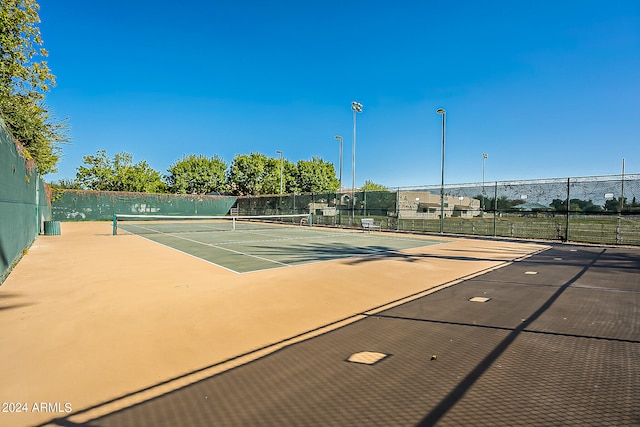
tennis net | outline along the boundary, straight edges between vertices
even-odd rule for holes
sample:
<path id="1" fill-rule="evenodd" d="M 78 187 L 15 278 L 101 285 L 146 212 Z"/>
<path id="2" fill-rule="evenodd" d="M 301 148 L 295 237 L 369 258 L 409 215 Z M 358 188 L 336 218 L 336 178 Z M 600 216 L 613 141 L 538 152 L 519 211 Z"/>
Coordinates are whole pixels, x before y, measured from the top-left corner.
<path id="1" fill-rule="evenodd" d="M 133 234 L 165 234 L 203 232 L 230 231 L 280 229 L 288 227 L 312 226 L 312 214 L 265 215 L 249 216 L 178 216 L 154 215 L 115 214 L 113 218 L 113 235 L 117 235 L 119 229 Z"/>

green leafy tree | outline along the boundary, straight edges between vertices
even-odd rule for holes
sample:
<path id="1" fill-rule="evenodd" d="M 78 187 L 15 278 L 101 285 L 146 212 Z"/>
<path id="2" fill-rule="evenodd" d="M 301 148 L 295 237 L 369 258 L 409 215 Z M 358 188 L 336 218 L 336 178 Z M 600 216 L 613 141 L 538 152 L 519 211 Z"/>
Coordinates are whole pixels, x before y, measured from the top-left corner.
<path id="1" fill-rule="evenodd" d="M 627 207 L 627 198 L 625 197 L 620 197 L 612 199 L 605 201 L 605 205 L 604 207 L 605 211 L 610 212 L 621 212 L 623 205 Z"/>
<path id="2" fill-rule="evenodd" d="M 555 198 L 557 199 L 553 199 L 549 206 L 555 210 L 561 212 L 566 212 L 566 200 L 559 199 Z"/>
<path id="3" fill-rule="evenodd" d="M 284 190 L 282 191 L 286 194 L 298 193 L 301 191 L 298 182 L 298 170 L 296 164 L 293 163 L 285 159 L 283 166 L 283 184 Z"/>
<path id="4" fill-rule="evenodd" d="M 482 194 L 477 194 L 474 198 L 480 201 L 480 205 L 483 210 L 488 211 L 486 210 L 491 210 L 493 207 L 493 199 L 488 198 L 487 196 Z"/>
<path id="5" fill-rule="evenodd" d="M 259 194 L 280 194 L 280 187 L 281 171 L 282 173 L 282 192 L 285 194 L 293 193 L 299 191 L 297 180 L 297 166 L 286 159 L 274 158 L 267 158 L 265 165 L 264 172 L 260 183 L 258 187 Z"/>
<path id="6" fill-rule="evenodd" d="M 281 163 L 280 158 L 270 158 L 263 154 L 257 153 L 252 153 L 249 155 L 237 155 L 233 160 L 229 170 L 228 179 L 228 184 L 234 194 L 243 195 L 279 194 L 280 190 L 280 169 L 282 164 L 283 190 L 284 194 L 296 191 L 296 166 L 284 158 Z"/>
<path id="7" fill-rule="evenodd" d="M 363 191 L 372 192 L 386 192 L 388 191 L 387 187 L 369 180 L 366 180 L 362 188 Z"/>
<path id="8" fill-rule="evenodd" d="M 572 211 L 579 211 L 587 213 L 592 213 L 603 212 L 603 207 L 593 204 L 592 200 L 570 199 L 570 207 Z"/>
<path id="9" fill-rule="evenodd" d="M 269 181 L 268 176 L 270 172 L 274 173 L 272 164 L 266 155 L 258 153 L 252 153 L 248 155 L 236 155 L 232 161 L 229 172 L 228 179 L 230 185 L 234 193 L 240 195 L 256 195 L 262 193 L 262 182 L 265 178 Z"/>
<path id="10" fill-rule="evenodd" d="M 60 179 L 62 180 L 51 182 L 49 185 L 55 190 L 72 189 L 79 190 L 83 189 L 80 183 L 73 179 Z"/>
<path id="11" fill-rule="evenodd" d="M 258 187 L 258 194 L 279 194 L 280 190 L 280 167 L 282 164 L 283 188 L 283 192 L 286 192 L 285 187 L 287 180 L 285 176 L 284 166 L 288 162 L 283 159 L 282 161 L 278 158 L 266 158 L 264 165 L 264 169 Z"/>
<path id="12" fill-rule="evenodd" d="M 227 164 L 217 155 L 210 158 L 202 155 L 185 155 L 182 159 L 172 164 L 168 170 L 169 174 L 165 178 L 169 192 L 183 194 L 204 194 L 212 192 L 224 192 L 228 191 L 226 179 L 226 174 Z"/>
<path id="13" fill-rule="evenodd" d="M 44 49 L 39 27 L 39 6 L 35 0 L 3 0 L 0 4 L 0 110 L 10 131 L 34 160 L 38 171 L 43 174 L 55 172 L 60 153 L 60 144 L 68 142 L 68 127 L 66 122 L 57 122 L 52 119 L 44 103 L 45 95 L 55 83 L 55 78 L 44 59 L 49 53 Z"/>
<path id="14" fill-rule="evenodd" d="M 318 157 L 314 156 L 311 161 L 298 161 L 296 166 L 297 170 L 297 181 L 298 191 L 306 193 L 325 193 L 338 191 L 339 186 L 339 182 L 336 177 L 334 165 Z"/>
<path id="15" fill-rule="evenodd" d="M 82 157 L 85 165 L 79 167 L 76 176 L 76 181 L 86 188 L 93 190 L 112 191 L 147 192 L 164 192 L 167 186 L 161 181 L 160 173 L 152 169 L 144 160 L 133 165 L 133 158 L 131 154 L 124 152 L 116 154 L 113 160 L 108 157 L 105 150 L 99 150 L 95 156 L 90 155 Z"/>
<path id="16" fill-rule="evenodd" d="M 593 204 L 592 200 L 570 199 L 570 212 L 578 212 L 593 213 L 602 212 L 603 208 L 601 206 Z M 561 212 L 566 212 L 566 200 L 558 199 L 554 199 L 549 206 L 555 210 Z"/>
<path id="17" fill-rule="evenodd" d="M 497 211 L 508 211 L 513 209 L 517 206 L 525 203 L 524 200 L 516 199 L 510 199 L 506 196 L 502 196 L 497 199 Z M 490 211 L 494 209 L 496 200 L 495 198 L 484 198 L 484 205 L 485 209 Z M 477 196 L 477 198 L 481 198 L 483 196 Z"/>
<path id="18" fill-rule="evenodd" d="M 635 196 L 634 196 L 630 205 L 625 204 L 624 211 L 625 212 L 629 212 L 636 213 L 640 212 L 640 203 L 637 201 Z"/>

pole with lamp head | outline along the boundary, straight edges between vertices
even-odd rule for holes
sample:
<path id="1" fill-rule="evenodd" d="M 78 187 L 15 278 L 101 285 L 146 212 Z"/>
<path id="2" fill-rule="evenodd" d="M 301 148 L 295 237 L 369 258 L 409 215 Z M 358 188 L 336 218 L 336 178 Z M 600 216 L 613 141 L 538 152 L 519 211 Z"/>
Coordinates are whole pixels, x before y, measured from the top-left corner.
<path id="1" fill-rule="evenodd" d="M 355 179 L 356 157 L 356 114 L 362 112 L 363 107 L 361 103 L 353 101 L 351 108 L 353 112 L 353 136 L 352 159 L 352 222 L 355 223 Z"/>
<path id="2" fill-rule="evenodd" d="M 485 201 L 485 161 L 488 157 L 488 154 L 484 153 L 482 155 L 482 203 L 481 210 L 484 211 Z"/>
<path id="3" fill-rule="evenodd" d="M 283 152 L 279 150 L 276 150 L 276 154 L 279 154 L 280 156 L 280 195 L 284 194 L 283 193 Z"/>
<path id="4" fill-rule="evenodd" d="M 446 123 L 446 111 L 440 107 L 436 112 L 442 116 L 442 151 L 441 174 L 441 186 L 440 217 L 440 233 L 444 233 L 444 177 L 445 155 L 445 145 Z"/>

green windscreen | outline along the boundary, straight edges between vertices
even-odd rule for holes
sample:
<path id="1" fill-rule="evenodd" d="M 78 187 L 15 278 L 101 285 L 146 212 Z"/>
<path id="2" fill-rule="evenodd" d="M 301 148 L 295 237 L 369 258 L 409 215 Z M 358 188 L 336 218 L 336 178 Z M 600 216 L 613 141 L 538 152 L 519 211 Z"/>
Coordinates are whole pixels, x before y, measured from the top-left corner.
<path id="1" fill-rule="evenodd" d="M 224 196 L 188 195 L 116 192 L 72 190 L 65 190 L 55 195 L 52 210 L 54 219 L 62 221 L 112 220 L 114 214 L 163 215 L 226 215 L 235 202 L 237 197 Z"/>
<path id="2" fill-rule="evenodd" d="M 50 219 L 51 210 L 47 195 L 48 189 L 38 175 L 35 166 L 19 143 L 15 142 L 2 119 L 0 117 L 0 284 L 5 280 L 11 269 L 22 256 L 23 252 L 30 246 L 36 237 L 42 230 L 44 221 Z"/>

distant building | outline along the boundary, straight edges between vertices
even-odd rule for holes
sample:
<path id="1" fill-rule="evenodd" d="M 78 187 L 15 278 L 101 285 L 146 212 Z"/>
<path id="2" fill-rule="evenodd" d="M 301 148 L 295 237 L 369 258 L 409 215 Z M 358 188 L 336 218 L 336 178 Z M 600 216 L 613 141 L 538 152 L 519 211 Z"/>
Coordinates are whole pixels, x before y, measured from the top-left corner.
<path id="1" fill-rule="evenodd" d="M 412 219 L 425 218 L 432 219 L 439 218 L 442 210 L 445 217 L 456 217 L 469 218 L 480 215 L 480 200 L 467 197 L 457 197 L 445 194 L 444 199 L 444 205 L 441 209 L 441 198 L 440 194 L 434 194 L 424 191 L 402 191 L 399 193 L 398 206 L 398 212 L 399 218 Z"/>

